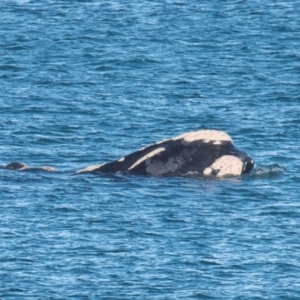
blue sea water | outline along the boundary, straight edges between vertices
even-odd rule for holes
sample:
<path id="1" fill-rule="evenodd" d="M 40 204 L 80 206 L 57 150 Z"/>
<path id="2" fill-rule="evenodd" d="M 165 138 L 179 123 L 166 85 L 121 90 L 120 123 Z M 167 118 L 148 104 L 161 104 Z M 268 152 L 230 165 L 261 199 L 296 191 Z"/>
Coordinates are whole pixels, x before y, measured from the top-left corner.
<path id="1" fill-rule="evenodd" d="M 33 166 L 52 165 L 61 172 L 56 173 L 0 171 L 0 299 L 300 299 L 300 164 L 299 160 L 300 140 L 300 1 L 253 0 L 203 1 L 159 0 L 155 1 L 99 0 L 1 0 L 0 6 L 0 165 L 21 161 Z M 91 165 L 114 160 L 151 143 L 202 127 L 225 130 L 233 138 L 235 145 L 255 159 L 256 166 L 252 173 L 238 178 L 204 179 L 185 177 L 157 177 L 118 175 L 74 175 L 76 170 Z"/>

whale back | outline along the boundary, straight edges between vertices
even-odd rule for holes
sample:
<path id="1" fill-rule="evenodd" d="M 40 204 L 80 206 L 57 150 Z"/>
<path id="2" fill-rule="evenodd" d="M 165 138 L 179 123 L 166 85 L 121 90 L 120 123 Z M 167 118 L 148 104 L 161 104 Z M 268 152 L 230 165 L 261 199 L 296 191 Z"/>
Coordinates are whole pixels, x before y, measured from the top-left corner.
<path id="1" fill-rule="evenodd" d="M 130 174 L 149 175 L 157 176 L 162 175 L 182 175 L 190 173 L 195 173 L 206 176 L 214 175 L 218 177 L 229 175 L 240 175 L 248 172 L 252 169 L 254 162 L 247 154 L 237 149 L 234 145 L 230 136 L 225 132 L 214 130 L 200 130 L 182 134 L 173 138 L 159 142 L 141 149 L 115 161 L 99 165 L 88 167 L 77 172 L 78 173 L 94 172 L 113 173 L 125 172 Z"/>

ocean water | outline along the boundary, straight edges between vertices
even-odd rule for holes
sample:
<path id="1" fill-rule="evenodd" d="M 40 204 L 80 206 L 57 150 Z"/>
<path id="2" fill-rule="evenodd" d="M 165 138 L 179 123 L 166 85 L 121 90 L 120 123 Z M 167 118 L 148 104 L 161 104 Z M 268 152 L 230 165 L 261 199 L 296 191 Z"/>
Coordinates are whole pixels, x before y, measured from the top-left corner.
<path id="1" fill-rule="evenodd" d="M 255 0 L 251 1 L 189 0 L 134 1 L 118 0 L 107 1 L 89 0 L 1 0 L 0 9 L 0 165 L 20 161 L 32 166 L 50 165 L 59 169 L 58 173 L 0 171 L 0 299 L 300 299 L 300 164 L 299 160 L 300 140 L 300 1 Z M 251 174 L 236 178 L 212 179 L 185 177 L 158 177 L 118 175 L 75 175 L 75 171 L 86 166 L 114 160 L 151 143 L 189 131 L 210 128 L 226 131 L 233 138 L 235 145 L 255 159 L 256 165 Z"/>

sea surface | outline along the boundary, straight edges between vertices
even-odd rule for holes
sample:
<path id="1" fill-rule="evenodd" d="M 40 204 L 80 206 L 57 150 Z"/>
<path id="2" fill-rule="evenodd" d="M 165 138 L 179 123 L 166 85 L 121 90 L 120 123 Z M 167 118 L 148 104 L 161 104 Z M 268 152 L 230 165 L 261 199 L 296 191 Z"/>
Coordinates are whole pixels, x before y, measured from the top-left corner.
<path id="1" fill-rule="evenodd" d="M 54 166 L 59 172 L 22 172 L 0 169 L 0 299 L 160 299 L 300 299 L 300 22 L 300 1 L 253 0 L 249 1 L 193 0 L 130 0 L 0 0 L 0 166 L 17 160 L 32 166 Z M 255 159 L 257 165 L 250 174 L 235 178 L 209 179 L 185 176 L 175 177 L 132 176 L 123 174 L 75 175 L 76 169 L 117 159 L 146 145 L 190 131 L 209 128 L 226 131 L 233 139 L 235 145 Z"/>

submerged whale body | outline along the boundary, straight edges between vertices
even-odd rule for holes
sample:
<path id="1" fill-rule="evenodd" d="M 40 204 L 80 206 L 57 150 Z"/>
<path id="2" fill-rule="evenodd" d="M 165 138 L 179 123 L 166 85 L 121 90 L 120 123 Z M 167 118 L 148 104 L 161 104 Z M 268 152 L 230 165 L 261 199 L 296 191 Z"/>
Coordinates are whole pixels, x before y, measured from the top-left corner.
<path id="1" fill-rule="evenodd" d="M 55 168 L 49 166 L 35 167 L 27 166 L 26 164 L 19 162 L 13 162 L 5 166 L 0 166 L 1 169 L 5 169 L 21 171 L 55 171 Z"/>
<path id="2" fill-rule="evenodd" d="M 155 176 L 164 175 L 176 175 L 197 174 L 205 176 L 214 176 L 218 177 L 229 176 L 238 176 L 250 172 L 254 165 L 253 159 L 243 152 L 237 149 L 233 144 L 231 137 L 225 132 L 214 130 L 201 130 L 197 131 L 185 133 L 171 139 L 162 141 L 139 150 L 115 161 L 99 165 L 90 166 L 77 172 L 78 173 L 117 173 L 121 172 L 140 175 L 151 175 Z"/>

